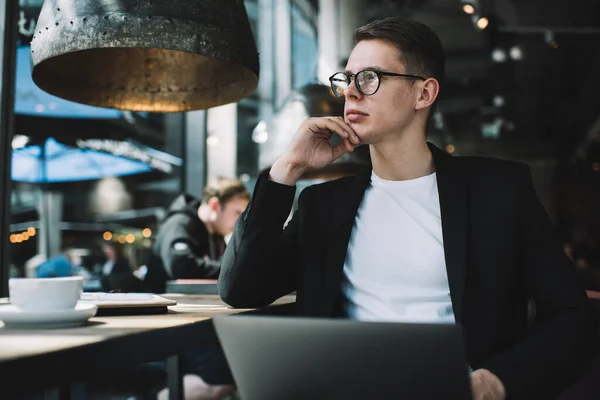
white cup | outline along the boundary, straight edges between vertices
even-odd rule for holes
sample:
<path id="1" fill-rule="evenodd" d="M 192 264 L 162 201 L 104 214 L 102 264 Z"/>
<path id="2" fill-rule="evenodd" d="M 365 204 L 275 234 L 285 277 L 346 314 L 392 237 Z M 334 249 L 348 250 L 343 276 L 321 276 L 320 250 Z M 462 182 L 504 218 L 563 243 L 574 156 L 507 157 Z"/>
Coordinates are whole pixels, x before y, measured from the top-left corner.
<path id="1" fill-rule="evenodd" d="M 9 279 L 9 287 L 10 303 L 20 309 L 28 311 L 50 311 L 74 309 L 81 296 L 83 287 L 83 278 L 80 276 L 72 277 L 50 278 L 13 278 Z"/>

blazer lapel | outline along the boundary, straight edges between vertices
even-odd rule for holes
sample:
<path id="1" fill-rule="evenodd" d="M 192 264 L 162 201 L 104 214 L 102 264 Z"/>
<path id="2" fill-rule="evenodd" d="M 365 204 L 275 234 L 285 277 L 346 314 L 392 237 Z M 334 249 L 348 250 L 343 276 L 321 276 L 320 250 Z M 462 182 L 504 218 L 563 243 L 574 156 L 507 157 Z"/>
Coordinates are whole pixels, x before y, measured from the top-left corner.
<path id="1" fill-rule="evenodd" d="M 441 213 L 443 242 L 447 272 L 454 314 L 457 322 L 463 322 L 463 304 L 466 274 L 467 237 L 469 224 L 468 185 L 458 161 L 429 143 L 435 163 Z"/>
<path id="2" fill-rule="evenodd" d="M 336 197 L 332 207 L 332 227 L 329 236 L 329 242 L 327 245 L 327 251 L 324 257 L 322 267 L 322 308 L 324 317 L 333 315 L 340 299 L 341 291 L 341 284 L 344 264 L 351 234 L 354 224 L 356 215 L 366 189 L 370 182 L 371 169 L 357 175 L 349 184 L 348 190 L 343 190 L 336 193 Z"/>

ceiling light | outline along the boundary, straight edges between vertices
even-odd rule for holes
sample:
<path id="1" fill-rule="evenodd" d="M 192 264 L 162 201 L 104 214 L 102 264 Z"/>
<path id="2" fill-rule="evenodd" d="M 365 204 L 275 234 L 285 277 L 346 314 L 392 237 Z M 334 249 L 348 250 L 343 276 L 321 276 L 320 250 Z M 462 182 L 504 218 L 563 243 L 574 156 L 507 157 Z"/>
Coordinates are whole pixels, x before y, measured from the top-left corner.
<path id="1" fill-rule="evenodd" d="M 32 80 L 43 90 L 58 97 L 84 104 L 131 111 L 178 112 L 210 108 L 234 102 L 251 95 L 258 85 L 259 61 L 256 45 L 244 2 L 239 0 L 112 0 L 92 1 L 70 0 L 44 0 L 30 48 Z"/>
<path id="2" fill-rule="evenodd" d="M 492 51 L 491 57 L 494 62 L 501 63 L 506 61 L 507 57 L 505 50 L 498 48 Z"/>
<path id="3" fill-rule="evenodd" d="M 493 102 L 494 106 L 498 107 L 502 107 L 505 103 L 505 100 L 503 96 L 497 95 L 493 97 Z"/>
<path id="4" fill-rule="evenodd" d="M 523 52 L 520 46 L 514 46 L 510 48 L 509 53 L 510 57 L 514 60 L 522 60 L 523 58 Z"/>
<path id="5" fill-rule="evenodd" d="M 260 144 L 265 143 L 268 139 L 269 135 L 268 134 L 267 125 L 266 121 L 262 120 L 261 120 L 254 129 L 252 133 L 252 140 L 256 143 Z"/>
<path id="6" fill-rule="evenodd" d="M 486 17 L 482 17 L 478 19 L 476 24 L 477 26 L 480 30 L 483 30 L 487 28 L 489 24 L 489 19 Z"/>
<path id="7" fill-rule="evenodd" d="M 25 147 L 28 143 L 29 141 L 29 137 L 24 135 L 14 135 L 12 141 L 12 147 L 13 149 L 17 149 Z"/>
<path id="8" fill-rule="evenodd" d="M 473 5 L 469 4 L 464 4 L 462 8 L 465 13 L 470 15 L 474 14 L 475 10 L 475 8 Z"/>

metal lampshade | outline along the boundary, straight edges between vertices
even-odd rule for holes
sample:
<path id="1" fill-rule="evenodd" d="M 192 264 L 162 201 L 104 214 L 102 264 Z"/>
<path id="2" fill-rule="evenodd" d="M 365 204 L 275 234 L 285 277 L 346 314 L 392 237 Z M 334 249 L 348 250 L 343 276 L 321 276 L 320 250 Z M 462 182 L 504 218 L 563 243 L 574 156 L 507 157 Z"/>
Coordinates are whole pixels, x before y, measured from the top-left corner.
<path id="1" fill-rule="evenodd" d="M 90 105 L 136 111 L 165 112 L 177 112 L 209 108 L 233 102 L 250 95 L 258 84 L 259 64 L 257 50 L 243 0 L 45 0 L 31 44 L 32 78 L 39 87 L 49 93 L 65 99 Z"/>

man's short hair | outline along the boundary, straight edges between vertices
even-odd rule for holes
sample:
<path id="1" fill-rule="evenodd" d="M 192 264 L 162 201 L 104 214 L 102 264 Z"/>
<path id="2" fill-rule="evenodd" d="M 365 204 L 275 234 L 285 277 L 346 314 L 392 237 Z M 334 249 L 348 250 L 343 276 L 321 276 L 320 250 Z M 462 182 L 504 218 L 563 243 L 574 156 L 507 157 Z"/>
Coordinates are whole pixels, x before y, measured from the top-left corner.
<path id="1" fill-rule="evenodd" d="M 222 205 L 235 198 L 250 199 L 250 195 L 245 185 L 238 179 L 220 177 L 213 180 L 204 188 L 204 196 L 202 202 L 207 203 L 211 198 L 216 197 Z"/>
<path id="2" fill-rule="evenodd" d="M 357 29 L 354 35 L 355 43 L 365 40 L 381 40 L 389 42 L 398 49 L 400 59 L 406 67 L 406 73 L 427 78 L 435 78 L 441 85 L 444 77 L 445 61 L 444 52 L 438 35 L 427 26 L 417 21 L 407 20 L 397 17 L 390 17 L 374 21 Z"/>

